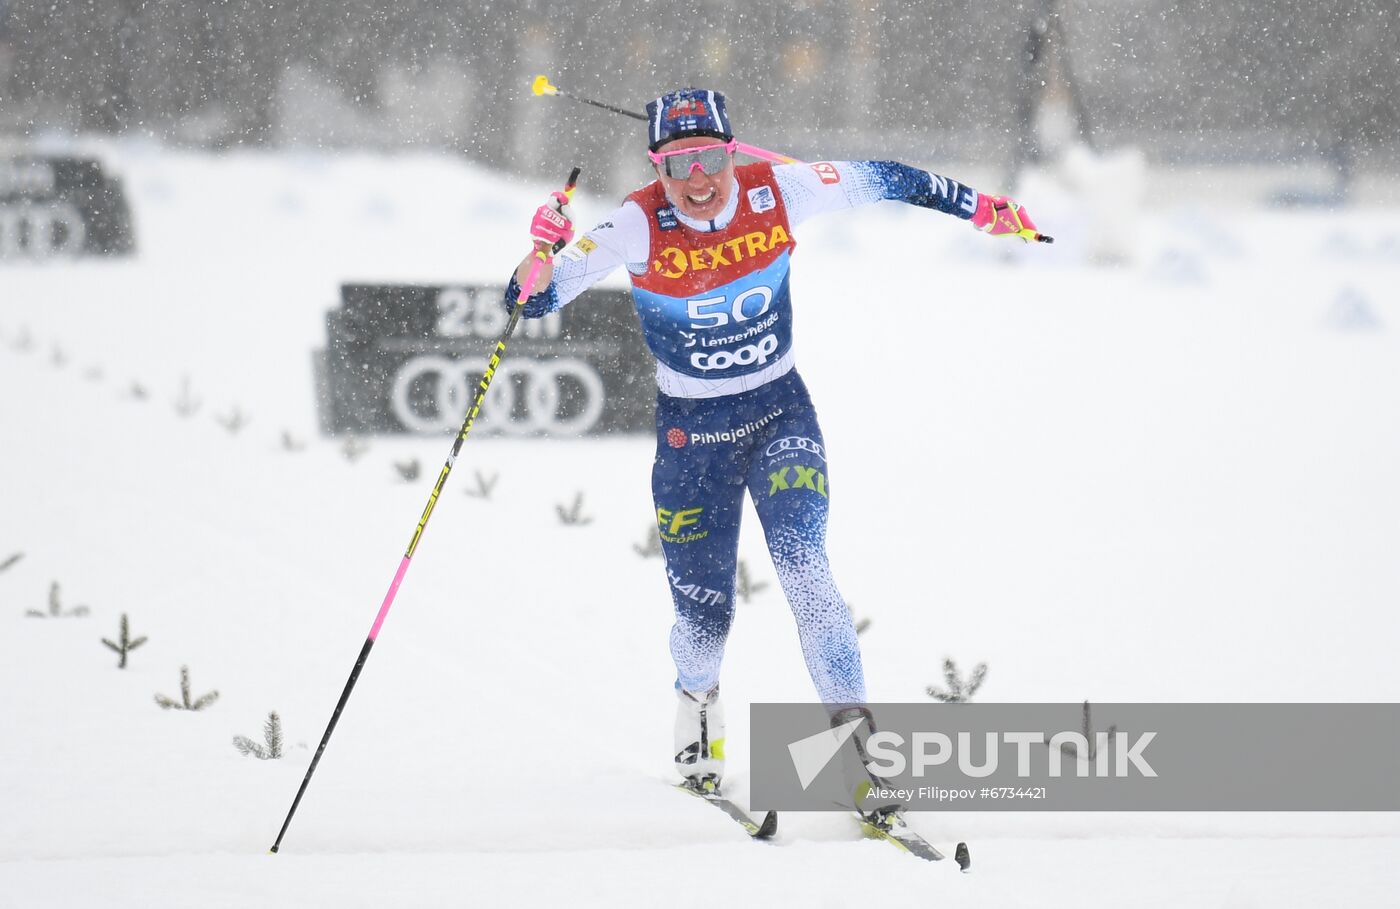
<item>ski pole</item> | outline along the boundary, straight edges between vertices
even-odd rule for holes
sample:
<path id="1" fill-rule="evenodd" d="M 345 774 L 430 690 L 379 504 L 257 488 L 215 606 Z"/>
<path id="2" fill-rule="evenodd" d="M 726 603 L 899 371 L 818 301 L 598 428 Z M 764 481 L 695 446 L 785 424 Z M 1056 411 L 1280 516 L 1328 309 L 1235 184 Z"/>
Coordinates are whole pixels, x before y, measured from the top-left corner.
<path id="1" fill-rule="evenodd" d="M 270 852 L 278 853 L 281 842 L 299 805 L 384 622 L 456 459 L 479 413 L 492 380 L 506 350 L 506 344 L 517 324 L 543 267 L 563 245 L 562 241 L 552 249 L 538 249 L 505 328 L 497 342 L 477 387 L 476 394 L 430 496 L 337 704 Z M 563 192 L 568 199 L 572 197 L 581 169 L 575 166 L 570 174 Z"/>
<path id="2" fill-rule="evenodd" d="M 635 119 L 646 121 L 646 115 L 571 93 L 554 86 L 546 75 L 540 74 L 532 82 L 532 92 L 537 96 L 555 96 L 562 97 Z M 768 150 L 741 142 L 736 142 L 736 150 L 752 157 L 778 164 L 803 164 L 801 160 L 781 153 Z M 1026 230 L 1017 235 L 1025 241 L 1030 242 L 1054 243 L 1054 237 L 1034 231 Z"/>
<path id="3" fill-rule="evenodd" d="M 555 96 L 562 97 L 646 122 L 647 117 L 643 114 L 567 92 L 551 84 L 547 76 L 539 74 L 532 83 L 532 91 L 537 96 Z M 800 164 L 800 160 L 780 153 L 767 150 L 740 142 L 737 146 L 737 150 L 752 157 L 782 164 Z"/>
<path id="4" fill-rule="evenodd" d="M 551 95 L 563 97 L 645 122 L 647 118 L 642 114 L 619 107 L 576 95 L 562 90 L 551 84 L 546 75 L 538 75 L 532 84 L 532 91 L 537 96 Z"/>

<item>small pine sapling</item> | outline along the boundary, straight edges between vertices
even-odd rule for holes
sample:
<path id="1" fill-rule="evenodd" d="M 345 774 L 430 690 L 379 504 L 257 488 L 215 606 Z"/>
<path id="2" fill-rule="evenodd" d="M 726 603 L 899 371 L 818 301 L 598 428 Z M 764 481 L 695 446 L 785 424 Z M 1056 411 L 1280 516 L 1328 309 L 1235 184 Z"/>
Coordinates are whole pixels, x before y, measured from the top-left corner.
<path id="1" fill-rule="evenodd" d="M 405 462 L 394 462 L 394 466 L 401 479 L 406 482 L 412 482 L 419 478 L 421 471 L 421 465 L 419 460 L 415 458 Z"/>
<path id="2" fill-rule="evenodd" d="M 944 658 L 943 669 L 947 690 L 941 690 L 933 686 L 928 686 L 927 693 L 931 698 L 948 703 L 964 703 L 970 701 L 983 682 L 987 673 L 987 663 L 979 663 L 973 670 L 967 679 L 963 679 L 954 661 L 950 658 Z"/>
<path id="3" fill-rule="evenodd" d="M 347 461 L 354 463 L 366 453 L 369 449 L 368 443 L 355 436 L 347 436 L 340 446 L 340 451 Z"/>
<path id="4" fill-rule="evenodd" d="M 149 392 L 139 381 L 133 380 L 128 389 L 128 396 L 134 400 L 145 401 L 149 396 Z"/>
<path id="5" fill-rule="evenodd" d="M 46 613 L 36 610 L 27 610 L 26 616 L 43 618 L 78 617 L 86 616 L 89 612 L 88 606 L 82 605 L 76 606 L 67 611 L 63 611 L 60 595 L 60 585 L 56 581 L 51 583 L 48 601 L 48 612 Z"/>
<path id="6" fill-rule="evenodd" d="M 866 631 L 870 626 L 872 622 L 871 618 L 855 618 L 855 613 L 853 604 L 848 603 L 847 607 L 853 618 L 856 632 L 858 636 Z"/>
<path id="7" fill-rule="evenodd" d="M 204 709 L 218 699 L 220 693 L 215 689 L 195 699 L 191 698 L 189 671 L 188 666 L 181 666 L 181 699 L 177 701 L 159 693 L 155 695 L 155 701 L 163 709 L 171 709 L 197 711 Z"/>
<path id="8" fill-rule="evenodd" d="M 737 567 L 736 592 L 743 601 L 748 602 L 752 596 L 769 587 L 769 582 L 755 582 L 751 578 L 748 566 L 745 560 L 739 559 Z"/>
<path id="9" fill-rule="evenodd" d="M 68 363 L 68 357 L 66 353 L 60 345 L 56 343 L 52 346 L 51 359 L 51 363 L 57 368 L 62 368 Z"/>
<path id="10" fill-rule="evenodd" d="M 139 647 L 146 642 L 147 638 L 143 636 L 133 639 L 129 635 L 129 622 L 127 614 L 123 613 L 120 620 L 120 632 L 118 642 L 103 638 L 102 643 L 119 654 L 119 660 L 118 669 L 126 669 L 129 652 Z"/>
<path id="11" fill-rule="evenodd" d="M 650 524 L 643 545 L 631 544 L 634 550 L 641 558 L 648 558 L 662 555 L 659 527 Z"/>
<path id="12" fill-rule="evenodd" d="M 202 405 L 202 401 L 194 396 L 191 390 L 189 376 L 183 376 L 181 382 L 180 392 L 174 403 L 176 414 L 183 418 L 187 418 L 194 415 Z"/>
<path id="13" fill-rule="evenodd" d="M 295 453 L 303 451 L 307 444 L 301 439 L 297 437 L 289 430 L 284 430 L 281 435 L 281 446 L 284 451 Z"/>
<path id="14" fill-rule="evenodd" d="M 475 470 L 476 489 L 468 488 L 464 490 L 466 495 L 476 498 L 489 499 L 492 492 L 499 478 L 499 473 L 494 473 L 489 479 L 479 470 Z"/>
<path id="15" fill-rule="evenodd" d="M 264 726 L 264 743 L 258 743 L 245 736 L 238 735 L 233 737 L 233 745 L 245 756 L 250 755 L 262 760 L 280 759 L 283 755 L 283 739 L 280 717 L 276 711 L 270 711 Z"/>
<path id="16" fill-rule="evenodd" d="M 1081 732 L 1087 745 L 1087 754 L 1082 756 L 1091 763 L 1098 759 L 1098 739 L 1093 727 L 1090 702 L 1085 700 L 1082 707 L 1082 715 Z M 1062 752 L 1073 758 L 1080 758 L 1077 745 L 1073 742 L 1062 742 L 1059 746 Z M 1105 735 L 1105 741 L 1111 743 L 1117 730 L 1116 724 L 1111 724 Z M 1049 744 L 1051 739 L 1047 738 L 1045 743 Z"/>
<path id="17" fill-rule="evenodd" d="M 593 519 L 582 514 L 583 494 L 580 490 L 575 496 L 572 506 L 567 509 L 561 504 L 556 504 L 556 510 L 561 523 L 567 526 L 585 526 L 591 523 Z"/>
<path id="18" fill-rule="evenodd" d="M 236 435 L 248 424 L 250 417 L 238 406 L 234 405 L 227 414 L 215 415 L 216 422 L 232 435 Z"/>

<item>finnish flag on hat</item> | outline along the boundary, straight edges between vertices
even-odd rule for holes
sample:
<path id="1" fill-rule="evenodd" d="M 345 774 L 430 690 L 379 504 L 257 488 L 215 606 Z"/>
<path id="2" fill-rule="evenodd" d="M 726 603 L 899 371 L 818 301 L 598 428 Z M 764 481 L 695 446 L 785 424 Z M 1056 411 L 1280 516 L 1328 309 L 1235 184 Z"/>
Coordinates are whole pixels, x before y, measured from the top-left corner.
<path id="1" fill-rule="evenodd" d="M 646 105 L 649 133 L 649 147 L 654 151 L 662 144 L 673 140 L 695 136 L 710 136 L 727 141 L 733 137 L 723 95 L 716 91 L 693 88 L 684 88 L 667 93 Z"/>

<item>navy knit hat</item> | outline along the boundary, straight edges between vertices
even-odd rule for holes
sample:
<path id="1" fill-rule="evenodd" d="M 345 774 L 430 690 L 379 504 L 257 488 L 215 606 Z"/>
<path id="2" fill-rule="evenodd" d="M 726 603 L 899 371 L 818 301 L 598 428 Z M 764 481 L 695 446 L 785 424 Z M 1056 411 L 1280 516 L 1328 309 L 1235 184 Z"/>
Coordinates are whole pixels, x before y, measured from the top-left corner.
<path id="1" fill-rule="evenodd" d="M 719 92 L 694 88 L 684 88 L 667 93 L 646 105 L 649 147 L 653 151 L 663 144 L 674 140 L 696 136 L 708 136 L 727 141 L 734 138 L 726 111 L 724 96 Z"/>

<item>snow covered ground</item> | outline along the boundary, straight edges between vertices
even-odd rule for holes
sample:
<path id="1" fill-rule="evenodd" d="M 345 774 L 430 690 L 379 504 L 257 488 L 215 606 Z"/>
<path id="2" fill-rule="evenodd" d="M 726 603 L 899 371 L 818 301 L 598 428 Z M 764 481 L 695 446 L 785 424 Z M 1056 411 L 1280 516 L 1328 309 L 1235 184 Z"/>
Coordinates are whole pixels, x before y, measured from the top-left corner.
<path id="1" fill-rule="evenodd" d="M 131 261 L 0 266 L 0 565 L 0 635 L 0 906 L 848 905 L 863 896 L 937 906 L 1370 906 L 1395 904 L 1400 819 L 1384 814 L 923 814 L 912 823 L 938 844 L 973 843 L 974 874 L 923 864 L 861 837 L 846 816 L 785 814 L 776 846 L 756 846 L 721 815 L 670 791 L 669 595 L 659 561 L 635 554 L 651 526 L 649 438 L 468 442 L 350 704 L 277 857 L 266 855 L 412 531 L 450 438 L 379 439 L 353 464 L 318 433 L 310 362 L 342 281 L 499 281 L 519 257 L 524 223 L 551 180 L 528 186 L 442 157 L 295 154 L 204 157 L 133 145 L 103 150 L 133 199 L 140 255 Z M 990 664 L 985 701 L 1400 701 L 1400 296 L 1400 211 L 1279 212 L 1182 199 L 1143 222 L 1133 264 L 1085 265 L 1086 214 L 1050 188 L 1026 201 L 1057 245 L 1013 251 L 937 214 L 889 204 L 803 226 L 794 280 L 800 365 L 821 412 L 835 474 L 830 551 L 843 592 L 871 627 L 862 637 L 871 695 L 882 701 L 922 700 L 944 657 Z M 740 552 L 768 588 L 740 606 L 725 666 L 734 795 L 746 797 L 747 703 L 812 697 L 788 613 L 751 520 Z M 264 762 L 238 754 L 232 736 L 258 737 L 270 709 L 284 720 L 288 757 Z M 154 694 L 179 695 L 179 667 L 189 666 L 193 694 L 221 693 L 201 712 L 159 710 Z M 124 612 L 146 641 L 122 672 L 105 646 Z M 553 510 L 582 490 L 590 525 L 562 526 Z M 464 496 L 474 471 L 501 476 L 491 500 Z M 80 617 L 42 618 L 53 582 Z M 586 224 L 612 203 L 584 192 L 575 206 Z M 429 479 L 403 483 L 392 464 L 418 457 Z M 220 425 L 237 407 L 250 421 L 235 435 Z M 183 387 L 199 410 L 176 413 Z"/>

